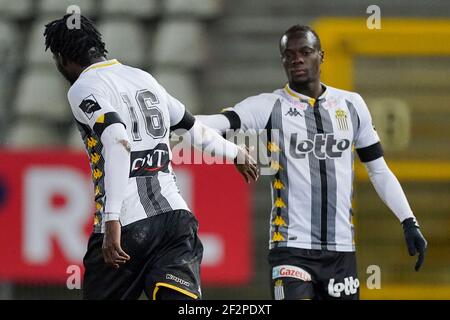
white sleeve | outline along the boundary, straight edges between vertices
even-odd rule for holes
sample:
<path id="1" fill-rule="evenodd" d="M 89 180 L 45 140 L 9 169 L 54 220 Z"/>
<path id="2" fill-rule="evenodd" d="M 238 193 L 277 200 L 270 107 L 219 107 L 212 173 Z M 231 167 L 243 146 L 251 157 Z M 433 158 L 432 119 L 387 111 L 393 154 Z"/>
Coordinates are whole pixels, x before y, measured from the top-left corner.
<path id="1" fill-rule="evenodd" d="M 186 107 L 177 99 L 171 96 L 170 94 L 166 93 L 167 98 L 168 100 L 168 104 L 170 120 L 170 126 L 173 127 L 177 125 L 182 121 L 184 116 L 187 111 Z M 181 128 L 181 125 L 177 127 Z M 188 128 L 183 128 L 186 129 Z"/>
<path id="2" fill-rule="evenodd" d="M 109 126 L 105 129 L 102 135 L 101 140 L 104 148 L 103 153 L 105 161 L 105 168 L 104 166 L 105 176 L 105 221 L 118 220 L 121 210 L 126 191 L 129 176 L 130 160 L 130 146 L 127 134 L 125 128 L 120 124 L 115 123 Z"/>
<path id="3" fill-rule="evenodd" d="M 234 130 L 241 129 L 245 130 L 254 129 L 264 129 L 268 122 L 274 104 L 276 100 L 275 97 L 269 94 L 261 94 L 261 95 L 249 97 L 235 105 L 234 107 L 224 109 L 220 114 L 208 115 L 197 115 L 196 118 L 204 124 L 211 128 L 218 130 L 221 134 L 225 134 L 227 130 L 231 129 Z"/>
<path id="4" fill-rule="evenodd" d="M 88 85 L 84 83 L 75 83 L 70 89 L 68 93 L 68 99 L 75 119 L 80 122 L 89 126 L 100 137 L 104 129 L 109 125 L 116 122 L 121 123 L 125 126 L 120 116 L 112 106 L 111 103 L 107 97 L 107 93 L 98 85 Z"/>
<path id="5" fill-rule="evenodd" d="M 379 142 L 380 141 L 379 137 L 374 128 L 369 110 L 364 100 L 360 95 L 355 93 L 353 96 L 354 107 L 355 107 L 359 120 L 359 127 L 356 134 L 355 141 L 355 148 L 359 149 L 367 147 Z"/>
<path id="6" fill-rule="evenodd" d="M 158 86 L 167 103 L 168 111 L 169 112 L 170 130 L 173 131 L 180 129 L 188 130 L 194 125 L 195 119 L 191 113 L 187 109 L 184 104 L 174 97 L 167 92 L 165 88 L 156 81 L 153 77 L 152 79 Z"/>
<path id="7" fill-rule="evenodd" d="M 232 130 L 233 129 L 241 129 L 245 130 L 252 129 L 265 129 L 271 114 L 273 107 L 277 100 L 277 97 L 271 94 L 260 94 L 260 95 L 247 98 L 237 104 L 233 108 L 227 109 L 222 113 L 230 120 Z M 238 116 L 239 124 L 236 120 L 233 113 Z"/>
<path id="8" fill-rule="evenodd" d="M 402 222 L 406 219 L 414 216 L 406 197 L 398 180 L 387 165 L 383 157 L 377 158 L 379 159 L 364 163 L 368 172 L 371 181 L 379 196 L 383 201 L 397 217 Z"/>
<path id="9" fill-rule="evenodd" d="M 221 136 L 214 130 L 204 125 L 199 121 L 195 121 L 195 122 L 191 129 L 182 135 L 183 140 L 187 140 L 197 149 L 205 153 L 219 157 L 224 157 L 229 160 L 233 160 L 237 157 L 238 151 L 238 147 L 233 143 L 225 139 Z"/>
<path id="10" fill-rule="evenodd" d="M 196 119 L 205 125 L 218 131 L 222 134 L 224 134 L 227 130 L 231 129 L 229 120 L 225 115 L 221 114 L 215 114 L 213 115 L 199 115 L 195 116 Z"/>
<path id="11" fill-rule="evenodd" d="M 76 120 L 89 126 L 102 142 L 103 146 L 102 154 L 104 158 L 105 162 L 104 168 L 105 184 L 104 190 L 105 194 L 105 221 L 114 220 L 118 220 L 128 182 L 130 162 L 130 155 L 125 146 L 130 145 L 124 124 L 120 116 L 112 106 L 106 94 L 99 85 L 88 85 L 84 83 L 77 83 L 71 87 L 68 93 L 68 98 L 73 113 Z"/>
<path id="12" fill-rule="evenodd" d="M 374 128 L 372 123 L 372 119 L 368 108 L 361 96 L 355 93 L 352 98 L 354 105 L 358 118 L 358 127 L 354 139 L 355 149 L 362 163 L 364 163 L 372 161 L 381 157 L 384 155 L 380 140 L 377 133 Z"/>
<path id="13" fill-rule="evenodd" d="M 170 129 L 185 139 L 189 141 L 192 146 L 201 151 L 214 156 L 224 157 L 230 160 L 234 160 L 237 156 L 238 151 L 238 147 L 234 144 L 226 140 L 222 137 L 214 130 L 204 125 L 200 121 L 196 121 L 195 117 L 190 113 L 180 101 L 173 97 L 161 86 L 162 89 L 165 93 L 168 103 L 170 119 Z"/>

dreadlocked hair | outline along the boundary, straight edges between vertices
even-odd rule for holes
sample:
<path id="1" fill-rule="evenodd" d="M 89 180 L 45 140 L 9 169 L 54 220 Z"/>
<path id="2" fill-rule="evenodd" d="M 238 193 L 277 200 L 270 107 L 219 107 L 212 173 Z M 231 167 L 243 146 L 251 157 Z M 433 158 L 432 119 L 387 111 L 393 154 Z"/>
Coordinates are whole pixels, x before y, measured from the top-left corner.
<path id="1" fill-rule="evenodd" d="M 100 33 L 96 28 L 91 20 L 81 15 L 80 16 L 80 28 L 69 29 L 68 27 L 67 20 L 73 15 L 67 14 L 60 19 L 55 20 L 45 25 L 44 38 L 45 36 L 45 48 L 46 52 L 50 48 L 51 52 L 55 54 L 59 54 L 63 57 L 82 66 L 89 66 L 91 58 L 106 57 L 107 50 L 105 48 L 105 44 Z"/>

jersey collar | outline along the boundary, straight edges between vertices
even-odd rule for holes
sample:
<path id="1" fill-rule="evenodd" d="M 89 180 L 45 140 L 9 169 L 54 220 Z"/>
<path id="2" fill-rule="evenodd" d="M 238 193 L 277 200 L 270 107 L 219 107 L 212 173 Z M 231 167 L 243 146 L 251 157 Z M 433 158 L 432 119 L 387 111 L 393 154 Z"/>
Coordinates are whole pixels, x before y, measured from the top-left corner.
<path id="1" fill-rule="evenodd" d="M 113 59 L 111 60 L 103 61 L 96 63 L 93 64 L 86 68 L 81 74 L 83 74 L 93 69 L 94 69 L 111 66 L 113 65 L 120 64 L 120 63 L 117 59 Z"/>
<path id="2" fill-rule="evenodd" d="M 291 97 L 299 100 L 302 101 L 308 102 L 311 106 L 314 106 L 316 99 L 310 97 L 297 92 L 295 90 L 291 89 L 288 83 L 287 83 L 284 88 L 285 93 L 287 94 Z M 321 84 L 324 88 L 325 86 L 325 91 L 319 96 L 317 100 L 324 100 L 328 90 L 327 91 L 327 86 L 322 83 Z"/>

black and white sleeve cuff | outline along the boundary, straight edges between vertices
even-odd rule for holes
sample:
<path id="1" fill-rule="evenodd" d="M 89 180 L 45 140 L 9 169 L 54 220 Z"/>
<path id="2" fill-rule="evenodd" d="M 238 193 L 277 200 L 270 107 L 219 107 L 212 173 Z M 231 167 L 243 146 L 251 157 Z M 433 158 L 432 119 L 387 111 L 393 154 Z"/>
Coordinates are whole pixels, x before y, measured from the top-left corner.
<path id="1" fill-rule="evenodd" d="M 182 119 L 175 125 L 170 127 L 170 130 L 173 131 L 180 129 L 190 130 L 193 126 L 195 122 L 195 117 L 187 110 L 186 109 Z"/>
<path id="2" fill-rule="evenodd" d="M 236 112 L 231 110 L 228 110 L 221 113 L 229 120 L 230 124 L 230 129 L 235 130 L 240 129 L 241 127 L 241 121 L 239 116 Z"/>
<path id="3" fill-rule="evenodd" d="M 121 119 L 118 113 L 114 112 L 108 112 L 98 117 L 93 127 L 94 132 L 96 133 L 98 137 L 101 137 L 105 129 L 109 126 L 115 123 L 119 123 L 123 124 L 126 129 L 126 126 L 122 120 Z"/>
<path id="4" fill-rule="evenodd" d="M 383 157 L 384 153 L 380 142 L 371 145 L 367 147 L 356 149 L 356 151 L 362 163 L 363 162 L 369 162 L 377 159 L 381 157 Z"/>

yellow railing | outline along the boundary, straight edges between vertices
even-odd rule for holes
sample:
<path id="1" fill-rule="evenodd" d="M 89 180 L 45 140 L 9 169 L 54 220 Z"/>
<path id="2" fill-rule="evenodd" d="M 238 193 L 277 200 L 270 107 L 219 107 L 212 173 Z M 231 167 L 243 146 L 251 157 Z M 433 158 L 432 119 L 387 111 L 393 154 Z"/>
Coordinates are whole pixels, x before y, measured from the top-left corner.
<path id="1" fill-rule="evenodd" d="M 359 55 L 368 56 L 450 56 L 450 20 L 401 19 L 383 18 L 380 30 L 367 29 L 365 16 L 360 18 L 326 18 L 318 19 L 314 25 L 315 29 L 320 36 L 322 44 L 322 48 L 325 52 L 325 60 L 323 65 L 321 78 L 324 83 L 344 89 L 350 90 L 354 87 L 353 76 L 353 63 L 354 57 Z"/>
<path id="2" fill-rule="evenodd" d="M 420 300 L 446 300 L 450 299 L 450 286 L 412 285 L 413 286 L 399 285 L 389 285 L 383 286 L 379 289 L 375 289 L 369 290 L 363 285 L 360 292 L 361 298 L 367 300 Z"/>
<path id="3" fill-rule="evenodd" d="M 388 166 L 400 181 L 405 182 L 412 181 L 416 182 L 421 181 L 431 181 L 435 182 L 444 181 L 450 181 L 450 162 L 446 161 L 408 161 L 388 161 Z M 368 181 L 369 179 L 367 172 L 364 167 L 360 162 L 355 162 L 355 176 L 358 181 Z"/>

